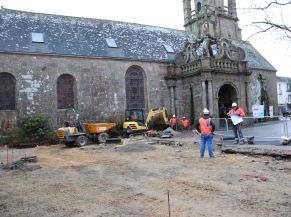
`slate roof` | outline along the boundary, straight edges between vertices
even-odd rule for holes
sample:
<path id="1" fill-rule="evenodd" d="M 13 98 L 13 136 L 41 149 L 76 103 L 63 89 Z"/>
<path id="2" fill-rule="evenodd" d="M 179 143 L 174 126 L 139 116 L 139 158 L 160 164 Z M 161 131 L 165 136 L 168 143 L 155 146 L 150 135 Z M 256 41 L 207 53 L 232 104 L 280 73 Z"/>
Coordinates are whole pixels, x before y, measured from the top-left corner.
<path id="1" fill-rule="evenodd" d="M 244 50 L 246 55 L 245 60 L 249 61 L 248 62 L 249 67 L 252 69 L 256 69 L 272 71 L 276 72 L 277 70 L 261 55 L 249 42 L 241 41 L 240 42 L 236 41 L 237 42 L 232 42 L 236 45 Z"/>
<path id="2" fill-rule="evenodd" d="M 277 80 L 277 82 L 288 82 L 286 83 L 291 82 L 291 77 L 290 77 L 276 76 Z"/>
<path id="3" fill-rule="evenodd" d="M 0 52 L 8 52 L 37 53 L 55 55 L 83 56 L 98 57 L 121 58 L 137 60 L 154 61 L 164 61 L 169 62 L 173 60 L 174 54 L 166 51 L 164 44 L 170 45 L 173 49 L 175 53 L 181 52 L 187 40 L 195 38 L 194 34 L 186 31 L 146 25 L 115 21 L 63 16 L 19 11 L 1 8 L 0 13 Z M 237 45 L 243 48 L 246 52 L 246 59 L 249 63 L 250 68 L 276 71 L 272 65 L 259 54 L 252 45 L 247 43 L 237 42 Z M 44 33 L 44 43 L 32 43 L 31 38 L 31 33 Z M 117 44 L 117 48 L 109 48 L 106 42 L 105 38 L 113 38 Z"/>

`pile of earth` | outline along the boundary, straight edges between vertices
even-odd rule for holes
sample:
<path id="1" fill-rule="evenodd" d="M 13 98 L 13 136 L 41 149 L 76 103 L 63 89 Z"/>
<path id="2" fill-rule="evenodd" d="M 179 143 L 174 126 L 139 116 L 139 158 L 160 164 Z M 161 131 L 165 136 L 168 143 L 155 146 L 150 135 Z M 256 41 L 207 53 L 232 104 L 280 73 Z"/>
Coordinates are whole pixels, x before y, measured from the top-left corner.
<path id="1" fill-rule="evenodd" d="M 114 151 L 119 152 L 144 152 L 149 151 L 157 149 L 154 147 L 146 141 L 144 140 L 124 140 L 123 144 L 118 146 L 115 146 Z"/>

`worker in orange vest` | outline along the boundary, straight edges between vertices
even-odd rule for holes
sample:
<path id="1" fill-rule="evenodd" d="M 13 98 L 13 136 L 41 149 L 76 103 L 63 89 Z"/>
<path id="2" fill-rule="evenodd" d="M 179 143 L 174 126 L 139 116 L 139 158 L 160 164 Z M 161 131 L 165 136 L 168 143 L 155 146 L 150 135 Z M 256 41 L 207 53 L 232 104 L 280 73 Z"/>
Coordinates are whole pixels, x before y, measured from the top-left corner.
<path id="1" fill-rule="evenodd" d="M 203 111 L 203 115 L 199 120 L 199 122 L 195 125 L 196 129 L 200 134 L 200 140 L 201 138 L 200 145 L 200 158 L 203 159 L 204 157 L 205 148 L 205 144 L 207 144 L 207 145 L 209 156 L 212 160 L 214 158 L 213 147 L 213 133 L 215 130 L 215 126 L 210 117 L 210 113 L 208 109 L 205 108 Z"/>
<path id="2" fill-rule="evenodd" d="M 236 116 L 241 117 L 241 122 L 235 123 L 233 123 L 233 130 L 235 138 L 235 140 L 234 144 L 239 144 L 237 143 L 244 144 L 245 142 L 245 140 L 243 136 L 242 129 L 242 121 L 243 121 L 242 117 L 245 117 L 245 113 L 243 109 L 239 107 L 238 107 L 237 103 L 233 102 L 232 105 L 232 109 L 226 114 L 231 117 L 232 116 Z"/>
<path id="3" fill-rule="evenodd" d="M 177 118 L 174 114 L 170 120 L 170 124 L 172 128 L 172 129 L 177 130 Z"/>
<path id="4" fill-rule="evenodd" d="M 186 130 L 188 129 L 190 125 L 190 122 L 185 116 L 180 120 L 182 125 L 185 131 Z"/>

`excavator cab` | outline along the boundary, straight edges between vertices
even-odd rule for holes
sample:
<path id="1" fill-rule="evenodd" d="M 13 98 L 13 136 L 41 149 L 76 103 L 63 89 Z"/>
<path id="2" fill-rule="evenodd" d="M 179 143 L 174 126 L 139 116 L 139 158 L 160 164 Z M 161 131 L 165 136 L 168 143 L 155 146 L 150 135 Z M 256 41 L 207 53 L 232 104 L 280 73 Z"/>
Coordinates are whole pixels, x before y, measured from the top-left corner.
<path id="1" fill-rule="evenodd" d="M 164 106 L 160 108 L 150 109 L 146 118 L 145 120 L 144 115 L 144 111 L 141 109 L 134 109 L 126 110 L 125 113 L 125 121 L 123 124 L 123 132 L 125 136 L 128 136 L 129 134 L 138 133 L 144 132 L 150 129 L 157 130 L 163 130 L 167 128 L 169 123 L 168 114 L 167 110 Z"/>
<path id="2" fill-rule="evenodd" d="M 123 133 L 126 137 L 127 136 L 134 133 L 139 133 L 143 132 L 147 130 L 147 127 L 145 126 L 144 113 L 143 109 L 127 109 L 125 112 L 125 121 L 123 124 Z"/>
<path id="3" fill-rule="evenodd" d="M 144 111 L 141 109 L 129 109 L 125 111 L 125 116 L 127 121 L 134 121 L 144 124 Z"/>

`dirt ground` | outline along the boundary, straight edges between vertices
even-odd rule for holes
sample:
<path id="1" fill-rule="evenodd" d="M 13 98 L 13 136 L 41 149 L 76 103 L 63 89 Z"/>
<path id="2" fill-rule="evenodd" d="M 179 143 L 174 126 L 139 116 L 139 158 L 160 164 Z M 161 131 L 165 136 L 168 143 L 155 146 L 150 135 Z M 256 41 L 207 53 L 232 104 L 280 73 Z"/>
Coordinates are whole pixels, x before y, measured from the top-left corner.
<path id="1" fill-rule="evenodd" d="M 202 161 L 198 156 L 198 144 L 193 144 L 193 138 L 188 138 L 181 136 L 184 146 L 180 147 L 149 143 L 148 141 L 139 139 L 127 140 L 120 147 L 114 144 L 100 145 L 91 145 L 84 148 L 68 148 L 63 145 L 42 146 L 34 148 L 14 150 L 13 156 L 14 160 L 24 156 L 36 155 L 38 159 L 37 163 L 41 168 L 30 171 L 0 169 L 0 217 L 55 217 L 59 216 L 88 217 L 111 217 L 120 216 L 124 217 L 139 216 L 171 216 L 181 217 L 220 216 L 226 217 L 291 216 L 291 160 L 279 160 L 269 157 L 253 157 L 242 155 L 222 154 L 215 150 L 216 159 L 212 160 L 207 157 Z M 5 150 L 1 149 L 0 161 L 6 162 Z"/>

